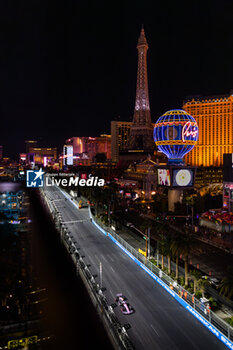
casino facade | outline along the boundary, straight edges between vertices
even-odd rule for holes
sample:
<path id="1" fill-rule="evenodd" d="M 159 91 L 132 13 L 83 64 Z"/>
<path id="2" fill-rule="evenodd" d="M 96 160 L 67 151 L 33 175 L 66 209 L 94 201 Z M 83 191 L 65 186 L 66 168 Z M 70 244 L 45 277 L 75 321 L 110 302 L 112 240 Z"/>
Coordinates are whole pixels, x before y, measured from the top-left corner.
<path id="1" fill-rule="evenodd" d="M 194 117 L 197 122 L 199 129 L 199 137 L 196 145 L 193 150 L 186 155 L 186 163 L 195 166 L 223 166 L 223 153 L 233 153 L 233 90 L 231 93 L 227 95 L 217 96 L 208 98 L 200 97 L 191 97 L 186 99 L 183 105 L 183 109 Z"/>

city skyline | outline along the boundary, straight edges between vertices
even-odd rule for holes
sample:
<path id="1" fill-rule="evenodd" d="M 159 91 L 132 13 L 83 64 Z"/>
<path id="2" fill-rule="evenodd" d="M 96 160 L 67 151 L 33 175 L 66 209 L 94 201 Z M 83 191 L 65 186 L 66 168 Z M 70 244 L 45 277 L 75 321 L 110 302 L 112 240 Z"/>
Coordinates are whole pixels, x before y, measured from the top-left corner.
<path id="1" fill-rule="evenodd" d="M 89 5 L 76 5 L 72 0 L 64 10 L 57 4 L 55 9 L 49 6 L 45 7 L 34 4 L 19 5 L 12 12 L 8 5 L 3 6 L 1 13 L 4 18 L 4 35 L 8 40 L 2 42 L 2 53 L 1 72 L 4 83 L 1 93 L 2 99 L 1 104 L 3 123 L 0 136 L 4 154 L 17 159 L 14 140 L 17 140 L 19 151 L 23 152 L 25 139 L 38 139 L 42 146 L 56 146 L 60 151 L 65 139 L 74 136 L 97 136 L 103 133 L 110 133 L 110 122 L 120 115 L 120 120 L 132 121 L 135 99 L 137 64 L 137 54 L 136 45 L 143 22 L 149 46 L 148 57 L 148 76 L 152 123 L 155 123 L 161 114 L 172 108 L 180 108 L 186 95 L 215 95 L 228 93 L 232 87 L 232 49 L 230 43 L 232 33 L 230 13 L 231 5 L 226 1 L 221 2 L 220 9 L 218 1 L 202 4 L 198 2 L 194 4 L 179 5 L 167 4 L 167 8 L 159 1 L 156 13 L 152 9 L 152 4 L 139 4 L 119 6 L 112 12 L 109 7 Z M 14 38 L 10 46 L 7 41 Z M 192 18 L 186 15 L 192 12 Z"/>
<path id="2" fill-rule="evenodd" d="M 159 349 L 188 350 L 205 349 L 218 350 L 233 349 L 233 68 L 232 26 L 233 2 L 228 0 L 200 0 L 180 2 L 158 0 L 154 1 L 82 2 L 75 0 L 58 3 L 23 0 L 12 6 L 7 1 L 0 3 L 0 73 L 1 77 L 0 178 L 0 240 L 1 244 L 0 315 L 0 348 L 55 349 L 105 349 L 150 350 Z"/>

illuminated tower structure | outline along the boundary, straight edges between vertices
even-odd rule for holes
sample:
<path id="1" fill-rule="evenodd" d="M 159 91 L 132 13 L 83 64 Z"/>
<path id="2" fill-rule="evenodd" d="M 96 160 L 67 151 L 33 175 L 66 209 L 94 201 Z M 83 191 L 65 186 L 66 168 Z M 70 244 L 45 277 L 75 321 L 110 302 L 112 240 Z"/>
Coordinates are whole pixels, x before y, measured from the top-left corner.
<path id="1" fill-rule="evenodd" d="M 136 97 L 134 113 L 132 125 L 130 131 L 128 151 L 135 152 L 145 152 L 149 153 L 154 151 L 153 133 L 153 129 L 151 121 L 150 107 L 149 102 L 148 82 L 147 71 L 147 56 L 148 44 L 145 35 L 144 28 L 142 27 L 137 46 L 138 54 L 138 65 L 137 78 Z"/>
<path id="2" fill-rule="evenodd" d="M 177 110 L 170 110 L 163 114 L 156 122 L 154 130 L 154 140 L 159 150 L 165 154 L 168 158 L 167 165 L 164 167 L 158 168 L 158 185 L 165 186 L 168 188 L 168 211 L 175 211 L 175 202 L 182 202 L 183 190 L 191 189 L 194 185 L 196 169 L 192 167 L 185 166 L 183 159 L 184 155 L 191 151 L 197 143 L 198 137 L 198 125 L 195 119 L 190 114 L 183 110 L 175 109 Z M 192 212 L 192 227 L 193 225 L 193 210 Z"/>

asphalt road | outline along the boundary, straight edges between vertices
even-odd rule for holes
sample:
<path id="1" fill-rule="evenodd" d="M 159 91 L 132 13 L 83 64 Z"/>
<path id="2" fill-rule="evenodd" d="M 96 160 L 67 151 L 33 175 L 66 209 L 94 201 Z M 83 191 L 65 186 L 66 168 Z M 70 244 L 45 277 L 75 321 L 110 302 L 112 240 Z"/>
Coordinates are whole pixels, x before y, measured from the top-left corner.
<path id="1" fill-rule="evenodd" d="M 63 219 L 72 235 L 75 239 L 85 262 L 90 265 L 89 269 L 93 275 L 97 275 L 96 279 L 100 282 L 100 275 L 99 271 L 100 263 L 102 263 L 102 286 L 106 288 L 105 294 L 109 303 L 113 303 L 117 293 L 122 293 L 127 297 L 129 302 L 135 308 L 135 313 L 131 315 L 123 315 L 118 305 L 114 310 L 119 320 L 122 324 L 128 323 L 132 326 L 128 331 L 131 340 L 137 350 L 160 350 L 205 350 L 226 349 L 225 345 L 222 343 L 177 302 L 159 285 L 144 271 L 137 265 L 117 246 L 107 237 L 102 233 L 90 222 L 88 209 L 77 209 L 70 200 L 65 200 L 64 194 L 55 187 L 51 187 L 46 190 L 47 195 L 53 200 Z"/>

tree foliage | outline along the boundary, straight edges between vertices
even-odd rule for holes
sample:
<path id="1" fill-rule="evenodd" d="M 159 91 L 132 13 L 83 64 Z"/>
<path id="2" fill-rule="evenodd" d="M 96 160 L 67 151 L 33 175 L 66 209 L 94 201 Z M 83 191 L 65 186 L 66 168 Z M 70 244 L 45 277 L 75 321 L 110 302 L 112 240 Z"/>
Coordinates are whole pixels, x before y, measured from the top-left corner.
<path id="1" fill-rule="evenodd" d="M 233 295 L 233 266 L 229 267 L 228 266 L 227 275 L 222 281 L 220 287 L 220 294 L 224 295 L 225 296 L 229 299 L 231 299 Z"/>

